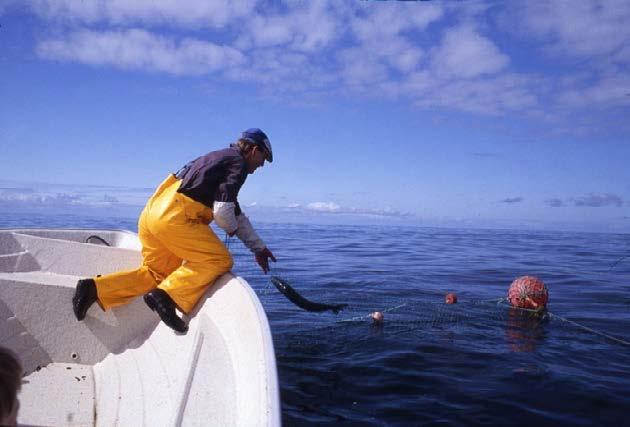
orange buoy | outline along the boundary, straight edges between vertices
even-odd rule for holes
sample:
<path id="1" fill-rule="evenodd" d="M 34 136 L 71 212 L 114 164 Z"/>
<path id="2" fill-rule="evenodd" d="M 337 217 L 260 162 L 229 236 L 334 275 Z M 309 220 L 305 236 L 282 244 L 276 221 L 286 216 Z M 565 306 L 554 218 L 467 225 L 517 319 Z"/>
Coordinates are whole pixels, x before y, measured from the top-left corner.
<path id="1" fill-rule="evenodd" d="M 508 292 L 508 299 L 512 307 L 532 309 L 541 309 L 545 308 L 548 301 L 548 292 L 543 282 L 535 276 L 523 276 L 514 280 L 511 285 Z"/>
<path id="2" fill-rule="evenodd" d="M 445 298 L 445 303 L 448 304 L 455 304 L 457 301 L 457 295 L 453 293 L 448 293 Z"/>

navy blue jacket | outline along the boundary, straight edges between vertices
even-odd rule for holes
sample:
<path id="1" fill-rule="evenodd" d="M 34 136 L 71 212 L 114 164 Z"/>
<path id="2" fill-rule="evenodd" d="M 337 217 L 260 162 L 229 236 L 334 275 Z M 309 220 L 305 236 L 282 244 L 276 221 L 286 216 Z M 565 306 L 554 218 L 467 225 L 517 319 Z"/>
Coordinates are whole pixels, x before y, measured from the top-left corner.
<path id="1" fill-rule="evenodd" d="M 238 193 L 247 178 L 247 171 L 245 159 L 237 148 L 232 147 L 208 153 L 190 162 L 177 172 L 176 177 L 183 181 L 177 191 L 211 208 L 215 201 L 236 203 L 235 214 L 240 215 L 240 209 L 237 200 Z"/>

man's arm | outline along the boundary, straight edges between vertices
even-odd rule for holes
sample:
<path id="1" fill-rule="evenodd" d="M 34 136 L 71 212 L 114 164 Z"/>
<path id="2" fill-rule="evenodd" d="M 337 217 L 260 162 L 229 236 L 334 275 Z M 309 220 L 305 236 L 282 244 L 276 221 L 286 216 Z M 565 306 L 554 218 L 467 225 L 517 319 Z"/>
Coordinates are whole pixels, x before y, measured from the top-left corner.
<path id="1" fill-rule="evenodd" d="M 216 224 L 221 228 L 230 236 L 234 236 L 238 228 L 238 224 L 237 219 L 235 213 L 235 202 L 225 202 L 215 201 L 213 205 L 213 217 Z"/>
<path id="2" fill-rule="evenodd" d="M 256 261 L 266 274 L 269 270 L 269 259 L 276 263 L 276 258 L 266 246 L 254 229 L 246 215 L 242 213 L 240 207 L 236 198 L 244 179 L 242 177 L 242 165 L 232 161 L 227 167 L 227 174 L 225 183 L 219 185 L 213 206 L 213 214 L 215 223 L 221 228 L 230 236 L 236 235 L 255 255 Z"/>
<path id="3" fill-rule="evenodd" d="M 270 270 L 269 265 L 269 259 L 276 263 L 276 259 L 273 254 L 266 246 L 251 224 L 247 216 L 241 212 L 237 202 L 230 205 L 226 203 L 219 203 L 215 202 L 215 206 L 214 210 L 221 215 L 221 219 L 217 218 L 215 213 L 215 220 L 219 226 L 227 232 L 231 237 L 235 234 L 244 244 L 248 248 L 255 254 L 256 261 L 263 270 L 265 274 Z M 232 213 L 234 220 L 230 222 L 229 214 Z M 235 211 L 240 214 L 235 215 Z"/>
<path id="4" fill-rule="evenodd" d="M 266 246 L 262 240 L 256 232 L 250 222 L 248 218 L 245 214 L 241 212 L 240 215 L 236 216 L 237 227 L 236 232 L 236 236 L 254 253 L 264 250 Z"/>
<path id="5" fill-rule="evenodd" d="M 243 163 L 241 159 L 235 157 L 224 160 L 224 165 L 225 169 L 225 178 L 223 182 L 219 184 L 214 195 L 213 212 L 214 220 L 218 226 L 224 230 L 228 235 L 233 236 L 236 232 L 238 225 L 236 217 L 241 213 L 237 200 L 238 193 L 244 181 Z"/>

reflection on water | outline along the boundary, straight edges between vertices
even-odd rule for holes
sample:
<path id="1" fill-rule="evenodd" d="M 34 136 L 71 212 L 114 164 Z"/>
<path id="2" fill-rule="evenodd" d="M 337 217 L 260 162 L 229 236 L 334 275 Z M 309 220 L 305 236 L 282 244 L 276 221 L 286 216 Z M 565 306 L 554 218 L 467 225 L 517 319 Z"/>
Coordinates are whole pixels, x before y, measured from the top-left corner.
<path id="1" fill-rule="evenodd" d="M 508 316 L 506 324 L 506 337 L 512 351 L 517 352 L 531 352 L 535 351 L 538 345 L 543 342 L 545 335 L 544 325 L 548 323 L 549 317 L 543 312 L 530 311 L 513 308 L 508 308 Z"/>

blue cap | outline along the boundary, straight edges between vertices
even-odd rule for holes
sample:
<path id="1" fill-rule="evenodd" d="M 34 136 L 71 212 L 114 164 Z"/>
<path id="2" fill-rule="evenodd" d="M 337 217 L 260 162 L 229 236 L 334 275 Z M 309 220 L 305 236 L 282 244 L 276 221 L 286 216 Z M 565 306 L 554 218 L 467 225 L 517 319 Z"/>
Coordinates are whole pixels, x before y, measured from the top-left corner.
<path id="1" fill-rule="evenodd" d="M 271 163 L 273 160 L 272 148 L 269 140 L 267 136 L 261 129 L 257 128 L 251 128 L 242 132 L 241 139 L 249 141 L 262 149 L 265 155 L 266 160 Z"/>

